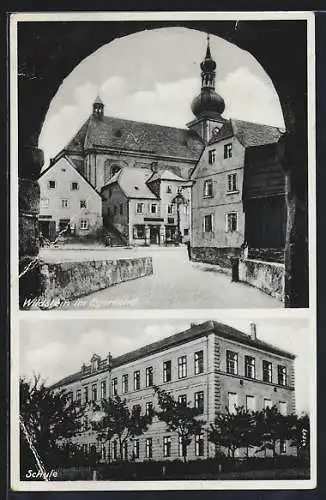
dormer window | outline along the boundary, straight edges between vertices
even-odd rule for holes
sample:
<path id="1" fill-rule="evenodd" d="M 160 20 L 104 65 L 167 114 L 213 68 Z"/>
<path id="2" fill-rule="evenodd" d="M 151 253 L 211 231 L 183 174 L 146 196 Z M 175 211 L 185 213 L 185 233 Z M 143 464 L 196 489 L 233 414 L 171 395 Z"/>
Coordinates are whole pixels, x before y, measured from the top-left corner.
<path id="1" fill-rule="evenodd" d="M 99 361 L 98 357 L 93 357 L 91 360 L 91 369 L 92 373 L 93 371 L 97 371 L 99 366 Z"/>

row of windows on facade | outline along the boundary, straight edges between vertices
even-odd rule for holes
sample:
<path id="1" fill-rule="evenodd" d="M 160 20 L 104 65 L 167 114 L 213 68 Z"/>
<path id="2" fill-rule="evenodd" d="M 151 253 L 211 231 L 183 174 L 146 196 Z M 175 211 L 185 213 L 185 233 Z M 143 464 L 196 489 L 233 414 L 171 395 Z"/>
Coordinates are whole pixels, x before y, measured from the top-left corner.
<path id="1" fill-rule="evenodd" d="M 171 193 L 177 192 L 178 188 L 170 185 L 167 185 L 166 189 L 166 193 L 169 194 L 173 194 Z M 107 193 L 108 193 L 108 198 L 111 198 L 112 194 L 112 186 L 109 186 Z M 139 187 L 138 186 L 134 186 L 135 190 L 138 191 L 139 189 Z"/>
<path id="2" fill-rule="evenodd" d="M 141 444 L 144 443 L 144 455 L 146 459 L 153 459 L 153 438 L 148 437 L 143 440 L 136 438 L 132 440 L 132 444 L 131 455 L 132 459 L 140 459 L 140 452 Z M 118 442 L 115 438 L 108 446 L 102 445 L 101 450 L 101 459 L 105 461 L 110 459 L 114 460 L 118 460 L 119 454 L 119 446 Z M 173 436 L 167 435 L 162 438 L 161 444 L 164 458 L 168 458 L 172 456 L 172 450 Z M 194 441 L 194 448 L 195 456 L 204 456 L 205 451 L 204 446 L 204 434 L 196 434 Z M 178 456 L 181 457 L 188 456 L 189 448 L 184 445 L 181 436 L 177 436 L 178 448 Z M 122 457 L 124 460 L 128 460 L 129 456 L 129 444 L 126 440 L 123 444 Z M 96 446 L 85 444 L 82 447 L 85 454 L 96 450 Z"/>
<path id="3" fill-rule="evenodd" d="M 118 205 L 115 205 L 111 210 L 111 207 L 108 207 L 107 211 L 108 215 L 109 216 L 118 214 L 123 215 L 124 211 L 124 206 L 121 202 L 118 207 Z M 141 214 L 145 213 L 145 204 L 141 202 L 136 204 L 136 212 L 137 214 Z M 154 203 L 152 203 L 151 205 L 150 203 L 150 208 L 149 212 L 152 214 L 158 214 L 159 212 L 159 208 L 158 204 Z M 168 206 L 167 204 L 167 214 L 173 214 L 174 212 L 174 206 L 173 204 L 169 204 Z M 188 213 L 188 208 L 185 204 L 184 209 L 185 215 L 189 214 Z"/>
<path id="4" fill-rule="evenodd" d="M 79 190 L 79 183 L 75 181 L 74 181 L 70 183 L 70 189 L 71 191 L 75 191 Z M 50 189 L 56 189 L 56 180 L 49 180 L 47 184 L 49 190 Z"/>
<path id="5" fill-rule="evenodd" d="M 223 155 L 224 159 L 227 159 L 232 157 L 232 143 L 228 143 L 224 145 L 223 151 Z M 217 159 L 216 150 L 217 149 L 212 149 L 208 151 L 208 160 L 210 164 L 211 164 L 215 163 Z"/>
<path id="6" fill-rule="evenodd" d="M 225 231 L 228 232 L 234 232 L 238 231 L 238 212 L 229 212 L 225 214 Z M 208 214 L 203 216 L 203 229 L 204 233 L 213 233 L 214 231 L 214 218 L 213 214 Z"/>
<path id="7" fill-rule="evenodd" d="M 239 407 L 239 399 L 237 393 L 229 392 L 228 395 L 228 411 L 232 414 L 236 413 L 236 408 Z M 256 403 L 256 396 L 252 395 L 245 395 L 245 409 L 249 412 L 254 412 L 258 409 Z M 281 415 L 286 416 L 288 412 L 288 403 L 284 401 L 278 401 L 277 406 L 279 411 Z M 264 398 L 263 407 L 265 409 L 270 408 L 277 403 L 269 398 Z"/>
<path id="8" fill-rule="evenodd" d="M 233 193 L 238 191 L 238 184 L 237 175 L 236 173 L 232 173 L 227 175 L 227 185 L 226 189 L 228 193 Z M 208 179 L 204 181 L 203 190 L 203 194 L 204 198 L 210 198 L 214 196 L 213 184 L 213 180 L 212 179 Z"/>
<path id="9" fill-rule="evenodd" d="M 238 353 L 234 352 L 228 349 L 226 353 L 227 369 L 227 373 L 237 375 L 239 375 Z M 244 360 L 244 377 L 256 379 L 256 360 L 254 357 L 245 355 Z M 263 359 L 262 364 L 262 378 L 263 382 L 273 383 L 273 367 L 272 362 Z M 287 386 L 287 371 L 286 366 L 282 365 L 277 365 L 277 384 L 283 386 Z"/>
<path id="10" fill-rule="evenodd" d="M 194 352 L 194 374 L 197 375 L 204 372 L 203 351 Z M 178 380 L 187 377 L 187 355 L 179 356 L 177 362 L 178 372 Z M 171 360 L 163 361 L 163 384 L 172 381 L 172 364 Z M 139 369 L 133 372 L 133 390 L 136 391 L 141 389 L 141 373 Z M 146 377 L 146 387 L 152 387 L 154 382 L 153 366 L 148 366 L 145 371 Z M 122 374 L 122 393 L 125 394 L 130 391 L 129 380 L 129 374 Z M 111 382 L 112 386 L 112 395 L 114 396 L 118 395 L 118 378 L 114 377 Z M 101 399 L 106 399 L 106 381 L 101 381 Z M 97 400 L 97 385 L 95 382 L 92 386 L 92 400 Z M 88 386 L 84 386 L 84 403 L 87 403 L 89 399 L 88 394 Z M 81 389 L 78 389 L 76 393 L 76 400 L 81 401 Z"/>
<path id="11" fill-rule="evenodd" d="M 70 206 L 70 200 L 66 198 L 60 200 L 59 205 L 60 208 L 69 208 Z M 41 198 L 40 200 L 40 204 L 41 208 L 45 208 L 49 207 L 50 203 L 50 199 L 48 198 Z M 79 205 L 81 209 L 83 208 L 87 208 L 87 200 L 83 199 L 84 200 L 79 200 Z"/>
<path id="12" fill-rule="evenodd" d="M 143 224 L 137 224 L 133 225 L 133 238 L 136 239 L 145 239 L 146 237 L 146 226 Z M 168 224 L 171 224 L 175 229 L 175 220 L 172 218 L 168 218 Z M 189 228 L 184 228 L 183 231 L 183 236 L 187 237 L 188 235 L 189 237 Z"/>

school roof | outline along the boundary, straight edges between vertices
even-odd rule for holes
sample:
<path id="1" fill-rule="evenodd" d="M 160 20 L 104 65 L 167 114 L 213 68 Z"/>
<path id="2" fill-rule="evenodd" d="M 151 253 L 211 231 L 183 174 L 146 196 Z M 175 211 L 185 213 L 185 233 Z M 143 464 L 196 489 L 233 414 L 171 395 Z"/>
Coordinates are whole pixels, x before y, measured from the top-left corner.
<path id="1" fill-rule="evenodd" d="M 178 346 L 195 339 L 213 333 L 222 338 L 235 341 L 241 344 L 257 348 L 266 352 L 282 356 L 292 360 L 295 359 L 295 355 L 272 345 L 257 338 L 255 340 L 248 335 L 234 328 L 216 321 L 207 321 L 200 324 L 192 324 L 190 328 L 186 330 L 119 356 L 111 359 L 111 368 L 115 368 L 165 350 Z M 84 377 L 92 374 L 89 369 L 84 372 L 82 370 L 64 378 L 53 385 L 52 388 L 63 386 L 76 381 Z M 103 371 L 107 370 L 109 366 L 103 361 L 102 366 Z"/>

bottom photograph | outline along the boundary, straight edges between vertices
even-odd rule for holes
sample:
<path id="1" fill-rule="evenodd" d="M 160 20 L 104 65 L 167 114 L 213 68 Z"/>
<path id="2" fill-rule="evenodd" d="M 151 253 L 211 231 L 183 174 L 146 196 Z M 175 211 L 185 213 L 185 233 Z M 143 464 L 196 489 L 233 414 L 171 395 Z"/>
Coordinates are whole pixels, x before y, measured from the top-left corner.
<path id="1" fill-rule="evenodd" d="M 312 410 L 313 350 L 308 319 L 296 318 L 241 319 L 221 321 L 216 317 L 207 320 L 155 319 L 64 319 L 20 320 L 19 340 L 19 441 L 20 481 L 94 481 L 155 481 L 178 480 L 281 480 L 310 479 Z"/>

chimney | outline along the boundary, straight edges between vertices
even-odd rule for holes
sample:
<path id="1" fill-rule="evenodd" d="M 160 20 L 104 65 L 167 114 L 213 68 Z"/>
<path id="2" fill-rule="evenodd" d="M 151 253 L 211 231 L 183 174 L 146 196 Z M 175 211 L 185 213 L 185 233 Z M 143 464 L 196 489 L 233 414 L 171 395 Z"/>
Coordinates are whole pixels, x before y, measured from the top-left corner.
<path id="1" fill-rule="evenodd" d="M 253 322 L 251 322 L 250 325 L 250 337 L 252 340 L 256 340 L 257 339 L 257 335 L 256 324 Z"/>
<path id="2" fill-rule="evenodd" d="M 193 322 L 191 322 L 190 325 L 191 328 L 195 328 L 197 325 L 197 323 Z"/>
<path id="3" fill-rule="evenodd" d="M 112 356 L 110 352 L 109 352 L 107 356 L 107 365 L 110 370 L 112 363 Z"/>

